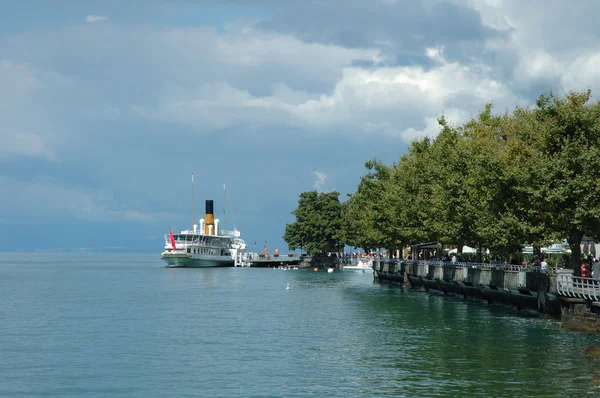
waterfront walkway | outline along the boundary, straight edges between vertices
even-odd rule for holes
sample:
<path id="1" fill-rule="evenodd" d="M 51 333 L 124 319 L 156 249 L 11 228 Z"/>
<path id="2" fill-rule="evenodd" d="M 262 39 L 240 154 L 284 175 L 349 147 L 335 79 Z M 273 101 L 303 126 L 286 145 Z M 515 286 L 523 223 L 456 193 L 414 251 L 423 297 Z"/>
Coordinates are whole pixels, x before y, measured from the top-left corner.
<path id="1" fill-rule="evenodd" d="M 389 259 L 374 259 L 375 278 L 383 282 L 396 283 L 423 290 L 485 300 L 491 304 L 503 304 L 515 306 L 519 309 L 531 310 L 560 319 L 567 328 L 600 330 L 600 280 L 573 276 L 573 270 L 557 268 L 550 268 L 548 273 L 542 272 L 539 268 L 521 265 L 478 263 L 457 263 L 427 260 L 413 261 L 400 261 Z"/>

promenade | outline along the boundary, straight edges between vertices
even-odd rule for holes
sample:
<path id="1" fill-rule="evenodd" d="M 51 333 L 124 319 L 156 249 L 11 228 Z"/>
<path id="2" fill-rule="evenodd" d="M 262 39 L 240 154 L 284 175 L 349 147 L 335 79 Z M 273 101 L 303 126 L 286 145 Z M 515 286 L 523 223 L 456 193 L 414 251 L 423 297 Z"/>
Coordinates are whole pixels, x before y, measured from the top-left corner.
<path id="1" fill-rule="evenodd" d="M 580 330 L 600 331 L 600 281 L 589 278 L 573 276 L 573 269 L 552 268 L 546 273 L 535 267 L 518 265 L 479 263 L 456 263 L 430 260 L 402 261 L 382 258 L 375 260 L 373 265 L 375 278 L 382 282 L 396 283 L 411 288 L 475 299 L 484 300 L 491 304 L 498 304 L 514 306 L 518 309 L 536 311 L 547 316 L 559 319 L 565 328 Z"/>

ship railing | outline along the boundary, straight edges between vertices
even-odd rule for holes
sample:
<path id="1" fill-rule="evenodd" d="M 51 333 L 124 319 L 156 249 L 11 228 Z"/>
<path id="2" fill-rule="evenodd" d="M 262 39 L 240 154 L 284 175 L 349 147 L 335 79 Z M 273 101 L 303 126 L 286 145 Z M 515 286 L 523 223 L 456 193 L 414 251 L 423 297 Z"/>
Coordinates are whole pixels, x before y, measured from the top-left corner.
<path id="1" fill-rule="evenodd" d="M 571 275 L 557 274 L 557 290 L 560 295 L 571 298 L 578 298 L 593 301 L 600 301 L 600 280 L 591 278 L 574 276 Z"/>
<path id="2" fill-rule="evenodd" d="M 191 241 L 186 240 L 184 241 L 175 241 L 176 247 L 201 246 L 205 246 L 207 242 L 197 240 Z M 165 238 L 165 246 L 171 247 L 171 241 L 168 237 L 166 240 Z"/>
<path id="3" fill-rule="evenodd" d="M 240 237 L 241 235 L 240 231 L 236 230 L 219 230 L 219 236 L 225 236 L 236 237 Z"/>

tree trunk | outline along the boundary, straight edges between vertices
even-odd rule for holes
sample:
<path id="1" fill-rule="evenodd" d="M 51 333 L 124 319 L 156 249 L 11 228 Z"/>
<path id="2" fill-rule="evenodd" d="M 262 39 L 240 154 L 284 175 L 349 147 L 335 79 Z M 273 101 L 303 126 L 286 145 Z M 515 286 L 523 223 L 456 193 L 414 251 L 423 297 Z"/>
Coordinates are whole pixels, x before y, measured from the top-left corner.
<path id="1" fill-rule="evenodd" d="M 534 256 L 536 255 L 541 258 L 541 246 L 537 244 L 534 244 L 532 247 L 533 250 L 532 251 Z"/>
<path id="2" fill-rule="evenodd" d="M 569 245 L 571 249 L 571 266 L 574 270 L 574 276 L 581 276 L 581 268 L 580 270 L 581 262 L 581 243 L 583 236 L 582 234 L 578 234 L 568 238 Z"/>

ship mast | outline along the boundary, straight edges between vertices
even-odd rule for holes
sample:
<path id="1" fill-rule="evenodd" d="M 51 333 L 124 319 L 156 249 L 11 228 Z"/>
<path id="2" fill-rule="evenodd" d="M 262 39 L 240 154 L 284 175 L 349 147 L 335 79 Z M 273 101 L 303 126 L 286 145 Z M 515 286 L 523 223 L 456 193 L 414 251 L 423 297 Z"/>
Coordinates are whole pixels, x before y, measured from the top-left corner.
<path id="1" fill-rule="evenodd" d="M 194 229 L 194 175 L 192 172 L 192 211 L 191 218 L 192 222 L 191 226 L 192 232 Z"/>
<path id="2" fill-rule="evenodd" d="M 224 219 L 223 226 L 223 230 L 227 231 L 226 222 L 226 184 L 225 181 L 223 186 L 224 190 L 224 200 L 223 211 Z"/>

